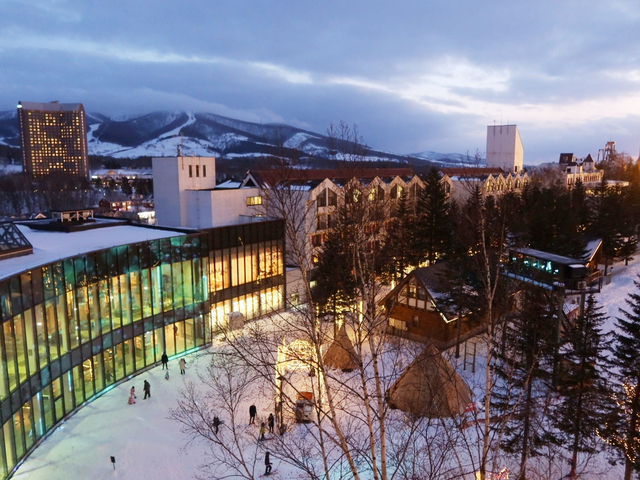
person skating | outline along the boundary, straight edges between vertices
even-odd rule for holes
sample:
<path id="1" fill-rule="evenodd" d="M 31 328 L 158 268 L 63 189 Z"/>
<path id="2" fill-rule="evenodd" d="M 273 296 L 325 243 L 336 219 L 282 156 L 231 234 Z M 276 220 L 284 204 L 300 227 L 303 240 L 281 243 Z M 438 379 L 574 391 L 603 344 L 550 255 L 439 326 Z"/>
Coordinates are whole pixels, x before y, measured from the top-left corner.
<path id="1" fill-rule="evenodd" d="M 259 440 L 262 441 L 265 439 L 264 437 L 266 430 L 265 424 L 263 421 L 261 424 L 260 431 L 260 435 Z"/>
<path id="2" fill-rule="evenodd" d="M 180 370 L 181 375 L 186 373 L 186 362 L 184 358 L 181 358 L 179 362 Z"/>
<path id="3" fill-rule="evenodd" d="M 251 405 L 249 408 L 250 420 L 249 424 L 254 424 L 257 412 L 257 409 L 255 405 Z"/>
<path id="4" fill-rule="evenodd" d="M 270 475 L 270 474 L 272 470 L 272 465 L 270 461 L 270 453 L 268 450 L 265 454 L 265 474 L 263 475 L 267 476 Z"/>
<path id="5" fill-rule="evenodd" d="M 274 417 L 272 413 L 271 412 L 268 418 L 268 425 L 269 433 L 272 434 L 273 434 L 274 428 Z"/>
<path id="6" fill-rule="evenodd" d="M 168 357 L 165 350 L 161 356 L 162 368 L 164 371 L 165 367 L 168 369 Z"/>
<path id="7" fill-rule="evenodd" d="M 143 399 L 146 399 L 151 397 L 150 390 L 150 384 L 146 379 L 144 382 L 143 392 L 144 390 L 144 395 Z"/>
<path id="8" fill-rule="evenodd" d="M 216 416 L 214 416 L 213 423 L 213 425 L 215 429 L 215 433 L 217 436 L 219 429 L 219 427 L 221 423 L 218 417 Z"/>
<path id="9" fill-rule="evenodd" d="M 130 396 L 128 401 L 129 405 L 137 403 L 135 401 L 137 397 L 136 398 L 135 392 L 135 388 L 136 387 L 132 386 L 130 392 Z"/>

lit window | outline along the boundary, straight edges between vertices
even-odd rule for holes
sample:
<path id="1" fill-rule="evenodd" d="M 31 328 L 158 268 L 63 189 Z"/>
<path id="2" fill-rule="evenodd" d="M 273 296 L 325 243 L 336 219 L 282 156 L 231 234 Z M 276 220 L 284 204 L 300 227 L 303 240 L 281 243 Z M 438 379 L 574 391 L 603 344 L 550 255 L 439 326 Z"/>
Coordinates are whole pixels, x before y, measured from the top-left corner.
<path id="1" fill-rule="evenodd" d="M 251 197 L 247 197 L 246 200 L 246 204 L 247 206 L 251 206 L 262 205 L 262 197 L 260 196 L 253 196 Z"/>

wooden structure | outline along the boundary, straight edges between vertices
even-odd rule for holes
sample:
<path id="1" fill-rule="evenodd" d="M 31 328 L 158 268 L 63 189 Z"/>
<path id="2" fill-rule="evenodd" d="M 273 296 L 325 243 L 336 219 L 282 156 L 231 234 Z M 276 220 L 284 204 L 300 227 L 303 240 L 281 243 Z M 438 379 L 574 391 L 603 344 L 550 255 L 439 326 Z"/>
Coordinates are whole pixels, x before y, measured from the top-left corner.
<path id="1" fill-rule="evenodd" d="M 422 342 L 432 343 L 441 349 L 454 345 L 459 339 L 463 340 L 473 334 L 480 333 L 477 328 L 481 327 L 481 320 L 472 318 L 467 311 L 458 312 L 456 307 L 448 304 L 444 301 L 447 288 L 446 275 L 448 266 L 446 262 L 440 262 L 431 266 L 416 269 L 401 281 L 382 301 L 389 319 L 387 333 Z"/>
<path id="2" fill-rule="evenodd" d="M 422 352 L 403 373 L 387 392 L 387 400 L 391 408 L 396 408 L 413 415 L 431 418 L 448 418 L 463 414 L 472 402 L 472 393 L 470 388 L 464 380 L 441 354 L 435 346 L 430 344 Z"/>
<path id="3" fill-rule="evenodd" d="M 327 367 L 332 368 L 339 369 L 346 372 L 355 370 L 358 366 L 357 357 L 352 343 L 346 331 L 344 323 L 336 335 L 333 341 L 323 358 L 324 363 Z"/>

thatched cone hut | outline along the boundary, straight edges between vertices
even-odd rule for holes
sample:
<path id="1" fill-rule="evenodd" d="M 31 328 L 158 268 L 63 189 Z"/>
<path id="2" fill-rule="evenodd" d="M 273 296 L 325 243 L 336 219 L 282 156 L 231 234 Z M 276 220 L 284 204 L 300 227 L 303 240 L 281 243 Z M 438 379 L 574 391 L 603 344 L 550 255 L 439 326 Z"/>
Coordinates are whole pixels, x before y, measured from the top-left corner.
<path id="1" fill-rule="evenodd" d="M 343 324 L 324 356 L 323 360 L 325 365 L 330 368 L 340 369 L 341 370 L 347 372 L 354 370 L 358 367 L 357 356 L 355 352 L 354 347 L 346 331 L 345 325 Z"/>
<path id="2" fill-rule="evenodd" d="M 471 403 L 472 392 L 468 385 L 433 345 L 429 345 L 423 351 L 402 374 L 387 392 L 387 400 L 390 406 L 411 414 L 430 418 L 453 417 L 464 413 L 467 406 Z"/>

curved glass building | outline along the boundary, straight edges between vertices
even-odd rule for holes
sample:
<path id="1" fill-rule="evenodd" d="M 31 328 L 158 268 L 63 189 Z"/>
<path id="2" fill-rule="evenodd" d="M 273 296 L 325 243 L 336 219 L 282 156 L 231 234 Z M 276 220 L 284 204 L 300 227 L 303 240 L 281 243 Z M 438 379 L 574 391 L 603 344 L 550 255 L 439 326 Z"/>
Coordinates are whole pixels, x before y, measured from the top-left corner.
<path id="1" fill-rule="evenodd" d="M 170 357 L 211 343 L 211 333 L 224 322 L 228 313 L 240 312 L 250 319 L 284 307 L 284 224 L 280 220 L 258 222 L 193 232 L 128 225 L 123 222 L 96 220 L 87 228 L 52 231 L 43 223 L 0 224 L 0 396 L 0 479 L 7 478 L 30 451 L 63 420 L 84 404 L 119 381 L 157 363 L 165 350 Z"/>

